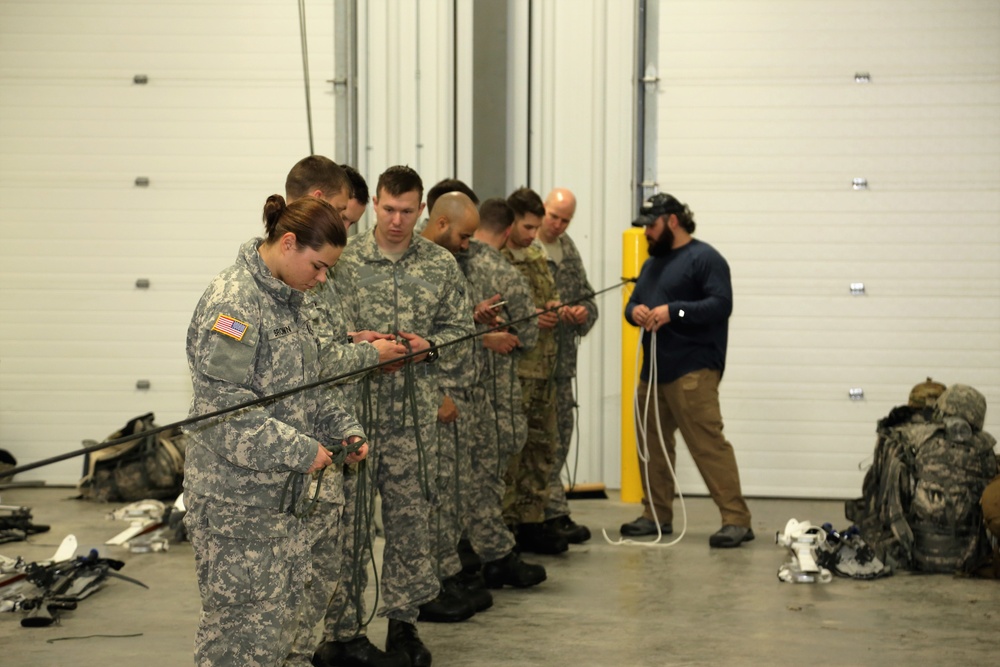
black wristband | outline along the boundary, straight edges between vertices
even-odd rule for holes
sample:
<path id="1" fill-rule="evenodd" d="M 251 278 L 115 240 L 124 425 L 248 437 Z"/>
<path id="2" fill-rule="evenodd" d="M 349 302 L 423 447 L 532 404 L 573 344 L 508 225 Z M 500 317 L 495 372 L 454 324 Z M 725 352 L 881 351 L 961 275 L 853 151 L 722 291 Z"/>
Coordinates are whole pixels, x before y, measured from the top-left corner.
<path id="1" fill-rule="evenodd" d="M 426 354 L 425 361 L 427 363 L 434 363 L 438 359 L 439 355 L 438 351 L 435 347 L 435 343 L 428 339 L 427 341 L 431 349 L 430 348 Z"/>

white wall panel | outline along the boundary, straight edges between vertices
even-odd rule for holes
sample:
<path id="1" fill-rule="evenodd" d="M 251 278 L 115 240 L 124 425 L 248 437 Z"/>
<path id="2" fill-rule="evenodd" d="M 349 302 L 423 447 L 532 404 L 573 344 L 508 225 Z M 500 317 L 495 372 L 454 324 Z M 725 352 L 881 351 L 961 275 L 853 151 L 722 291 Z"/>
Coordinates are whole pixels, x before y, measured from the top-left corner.
<path id="1" fill-rule="evenodd" d="M 289 167 L 309 151 L 297 5 L 267 0 L 143 3 L 120 0 L 10 0 L 0 3 L 0 273 L 0 444 L 26 463 L 77 448 L 83 439 L 102 438 L 136 415 L 153 410 L 161 424 L 185 417 L 191 395 L 183 341 L 192 310 L 211 277 L 233 261 L 240 243 L 261 231 L 261 207 L 267 195 L 281 191 Z M 306 3 L 316 153 L 333 151 L 332 77 L 333 3 L 311 0 Z M 69 484 L 78 480 L 81 461 L 70 461 L 25 474 L 24 478 Z M 138 278 L 149 279 L 150 289 L 135 289 Z M 138 379 L 149 380 L 151 390 L 136 390 Z M 132 83 L 137 73 L 149 77 L 145 86 Z M 148 188 L 133 185 L 139 176 L 149 178 Z"/>
<path id="2" fill-rule="evenodd" d="M 420 173 L 426 189 L 441 179 L 455 176 L 454 105 L 453 27 L 455 19 L 455 7 L 452 0 L 371 0 L 359 4 L 359 169 L 369 182 L 373 195 L 378 175 L 388 167 L 400 164 L 409 165 Z M 463 150 L 471 150 L 471 126 L 466 126 Z M 463 80 L 468 89 L 457 94 L 471 96 L 471 80 L 467 77 Z M 471 12 L 462 19 L 471 22 Z"/>
<path id="3" fill-rule="evenodd" d="M 509 188 L 527 184 L 545 197 L 553 187 L 567 187 L 577 195 L 578 207 L 568 233 L 578 246 L 591 284 L 597 291 L 620 283 L 622 232 L 630 225 L 632 145 L 634 20 L 631 4 L 607 0 L 556 0 L 533 3 L 531 61 L 527 61 L 527 3 L 513 2 L 512 71 L 516 72 L 511 97 L 515 99 Z M 620 486 L 620 368 L 622 289 L 618 288 L 596 297 L 601 318 L 581 344 L 578 369 L 579 449 L 574 442 L 568 461 L 575 465 L 577 482 L 601 482 L 614 489 Z M 529 66 L 532 82 L 530 99 L 525 99 Z"/>
<path id="4" fill-rule="evenodd" d="M 26 463 L 77 447 L 83 438 L 102 438 L 138 412 L 155 411 L 161 424 L 186 416 L 190 390 L 183 345 L 190 314 L 209 279 L 233 261 L 240 243 L 260 231 L 260 210 L 266 195 L 281 191 L 288 168 L 309 151 L 297 4 L 265 0 L 152 3 L 44 0 L 0 3 L 0 223 L 6 243 L 0 251 L 0 443 Z M 427 185 L 454 174 L 453 1 L 377 0 L 359 3 L 360 168 L 372 184 L 385 167 L 402 163 L 419 169 Z M 315 152 L 333 154 L 333 2 L 308 0 L 306 10 Z M 70 462 L 25 475 L 55 482 L 76 482 L 80 463 Z M 468 157 L 471 145 L 468 122 L 459 154 Z M 150 380 L 150 391 L 135 390 L 137 379 Z M 149 279 L 150 289 L 136 290 L 136 279 Z M 137 73 L 149 77 L 145 86 L 132 83 Z M 148 188 L 133 185 L 139 176 L 150 179 Z"/>
<path id="5" fill-rule="evenodd" d="M 703 0 L 660 2 L 659 186 L 690 204 L 698 223 L 697 236 L 716 246 L 730 260 L 736 297 L 722 398 L 727 431 L 736 448 L 746 493 L 759 495 L 852 497 L 859 494 L 864 462 L 873 452 L 875 421 L 906 399 L 910 387 L 928 375 L 946 383 L 964 382 L 980 388 L 992 405 L 986 425 L 996 433 L 1000 383 L 1000 61 L 1000 6 L 989 0 L 824 2 Z M 701 493 L 705 488 L 685 451 L 679 469 L 682 484 Z M 864 282 L 867 296 L 850 296 L 850 283 Z M 864 388 L 865 401 L 848 400 L 850 387 Z M 869 190 L 852 191 L 852 178 L 867 178 Z M 870 74 L 870 83 L 855 83 L 858 72 Z"/>

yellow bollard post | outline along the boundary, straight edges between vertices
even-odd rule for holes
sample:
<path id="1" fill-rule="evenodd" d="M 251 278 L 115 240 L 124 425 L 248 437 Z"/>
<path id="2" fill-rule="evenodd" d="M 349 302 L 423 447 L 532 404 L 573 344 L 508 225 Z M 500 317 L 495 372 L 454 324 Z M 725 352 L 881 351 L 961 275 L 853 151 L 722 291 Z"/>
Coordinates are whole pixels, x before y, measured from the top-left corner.
<path id="1" fill-rule="evenodd" d="M 625 502 L 640 503 L 643 497 L 643 491 L 636 450 L 636 438 L 634 416 L 634 396 L 638 379 L 635 374 L 637 349 L 640 344 L 640 329 L 628 323 L 623 316 L 622 324 L 621 461 L 621 500 Z M 637 278 L 643 264 L 649 255 L 643 228 L 630 228 L 623 233 L 623 271 L 622 275 L 623 279 Z M 625 286 L 624 304 L 626 304 L 635 284 L 630 283 Z"/>

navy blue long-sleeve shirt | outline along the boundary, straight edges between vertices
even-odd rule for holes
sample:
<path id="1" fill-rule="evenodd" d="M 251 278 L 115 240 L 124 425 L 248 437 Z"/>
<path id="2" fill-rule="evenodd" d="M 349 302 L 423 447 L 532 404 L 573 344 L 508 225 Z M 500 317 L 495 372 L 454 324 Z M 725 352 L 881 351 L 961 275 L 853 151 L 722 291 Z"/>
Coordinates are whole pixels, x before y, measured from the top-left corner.
<path id="1" fill-rule="evenodd" d="M 641 303 L 651 309 L 664 304 L 669 306 L 670 322 L 657 331 L 657 382 L 662 384 L 671 382 L 688 373 L 703 369 L 724 371 L 728 337 L 728 319 L 731 314 L 733 301 L 729 266 L 720 253 L 707 243 L 692 239 L 689 243 L 672 251 L 665 257 L 651 257 L 645 262 L 625 310 L 625 318 L 633 325 L 632 310 Z M 642 338 L 644 352 L 641 379 L 649 381 L 650 335 L 644 331 Z"/>

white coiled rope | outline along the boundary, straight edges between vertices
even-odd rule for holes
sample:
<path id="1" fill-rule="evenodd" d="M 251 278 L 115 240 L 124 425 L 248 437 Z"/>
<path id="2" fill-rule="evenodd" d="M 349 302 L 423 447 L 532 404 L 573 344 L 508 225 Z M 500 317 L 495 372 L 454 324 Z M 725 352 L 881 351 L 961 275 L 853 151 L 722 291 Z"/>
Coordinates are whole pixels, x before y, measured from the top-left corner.
<path id="1" fill-rule="evenodd" d="M 636 445 L 638 456 L 643 465 L 645 490 L 657 532 L 655 540 L 649 541 L 640 541 L 624 538 L 613 540 L 609 537 L 606 529 L 601 529 L 605 539 L 611 545 L 629 545 L 649 547 L 669 547 L 679 543 L 686 533 L 687 525 L 686 505 L 674 469 L 667 451 L 661 427 L 657 400 L 652 401 L 658 441 L 674 483 L 680 502 L 683 520 L 683 526 L 681 532 L 669 542 L 662 542 L 663 536 L 660 523 L 649 487 L 649 456 L 648 437 L 646 426 L 651 395 L 656 391 L 658 375 L 656 357 L 657 338 L 654 332 L 649 332 L 650 337 L 649 364 L 649 377 L 647 383 L 647 388 L 640 419 L 639 391 L 637 385 L 633 399 L 633 407 L 636 424 Z M 635 377 L 639 378 L 640 354 L 643 346 L 639 345 L 636 352 L 635 365 Z"/>

